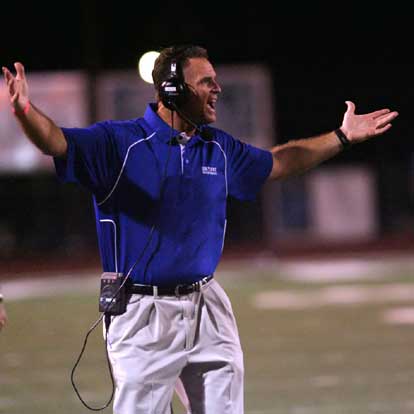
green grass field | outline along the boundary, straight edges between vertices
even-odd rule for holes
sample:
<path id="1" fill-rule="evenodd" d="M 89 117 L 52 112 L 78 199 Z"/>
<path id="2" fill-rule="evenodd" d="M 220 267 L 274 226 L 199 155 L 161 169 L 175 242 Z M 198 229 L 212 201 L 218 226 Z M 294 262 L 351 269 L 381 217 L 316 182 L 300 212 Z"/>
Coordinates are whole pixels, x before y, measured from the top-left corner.
<path id="1" fill-rule="evenodd" d="M 331 283 L 294 281 L 277 274 L 268 268 L 257 270 L 252 266 L 232 267 L 231 272 L 239 274 L 239 278 L 218 272 L 217 277 L 230 296 L 238 322 L 245 355 L 246 375 L 245 405 L 247 414 L 412 414 L 414 410 L 414 327 L 412 316 L 405 319 L 388 318 L 395 323 L 386 322 L 386 315 L 401 308 L 409 308 L 404 315 L 410 315 L 414 302 L 412 275 L 402 271 L 348 281 L 332 279 Z M 8 302 L 9 324 L 0 335 L 0 414 L 63 414 L 88 413 L 77 398 L 70 383 L 70 372 L 82 345 L 84 334 L 98 317 L 97 304 L 97 293 L 85 289 L 84 293 L 66 292 L 47 297 Z M 100 325 L 90 338 L 86 352 L 77 373 L 77 382 L 81 393 L 90 405 L 97 406 L 104 404 L 111 392 Z M 255 307 L 256 294 L 273 292 L 280 295 L 269 299 L 265 308 Z M 175 400 L 175 413 L 184 413 L 179 403 Z M 285 304 L 281 297 L 290 299 Z M 102 412 L 111 413 L 110 407 Z"/>

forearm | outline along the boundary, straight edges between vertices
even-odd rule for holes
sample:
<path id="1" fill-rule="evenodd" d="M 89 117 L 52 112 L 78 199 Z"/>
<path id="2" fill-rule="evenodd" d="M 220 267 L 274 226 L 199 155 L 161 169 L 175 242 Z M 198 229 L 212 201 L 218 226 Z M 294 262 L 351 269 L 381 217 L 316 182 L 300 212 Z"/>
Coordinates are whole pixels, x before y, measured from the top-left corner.
<path id="1" fill-rule="evenodd" d="M 32 104 L 29 105 L 26 112 L 15 112 L 16 118 L 25 134 L 33 144 L 45 154 L 58 157 L 65 157 L 67 150 L 67 143 L 62 131 L 55 123 Z"/>
<path id="2" fill-rule="evenodd" d="M 272 179 L 278 179 L 300 174 L 337 155 L 343 148 L 343 147 L 334 131 L 315 137 L 290 141 L 285 144 L 272 148 L 271 150 L 273 157 L 273 168 L 270 177 Z"/>

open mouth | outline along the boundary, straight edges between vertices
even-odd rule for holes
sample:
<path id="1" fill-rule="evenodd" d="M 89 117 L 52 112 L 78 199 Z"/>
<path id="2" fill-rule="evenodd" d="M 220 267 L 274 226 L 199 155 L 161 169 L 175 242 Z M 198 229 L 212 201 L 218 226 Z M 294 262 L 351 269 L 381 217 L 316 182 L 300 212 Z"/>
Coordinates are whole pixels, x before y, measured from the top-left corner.
<path id="1" fill-rule="evenodd" d="M 215 100 L 213 101 L 209 101 L 208 100 L 207 105 L 211 110 L 215 111 L 216 107 L 216 102 Z"/>

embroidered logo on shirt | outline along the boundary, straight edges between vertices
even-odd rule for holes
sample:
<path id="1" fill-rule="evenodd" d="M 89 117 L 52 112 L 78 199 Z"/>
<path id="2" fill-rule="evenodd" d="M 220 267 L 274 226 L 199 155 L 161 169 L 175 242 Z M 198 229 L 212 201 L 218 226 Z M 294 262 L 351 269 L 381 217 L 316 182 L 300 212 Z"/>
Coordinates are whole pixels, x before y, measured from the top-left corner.
<path id="1" fill-rule="evenodd" d="M 202 174 L 213 175 L 217 175 L 217 167 L 203 166 L 202 167 Z"/>

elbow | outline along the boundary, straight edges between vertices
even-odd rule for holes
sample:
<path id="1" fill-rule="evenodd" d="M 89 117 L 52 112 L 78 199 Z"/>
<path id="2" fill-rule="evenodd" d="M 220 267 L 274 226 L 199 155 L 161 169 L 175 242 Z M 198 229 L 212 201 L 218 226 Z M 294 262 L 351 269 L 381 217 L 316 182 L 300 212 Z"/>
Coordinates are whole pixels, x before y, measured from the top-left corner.
<path id="1" fill-rule="evenodd" d="M 291 175 L 289 171 L 289 166 L 285 159 L 284 158 L 279 156 L 278 152 L 273 152 L 272 155 L 273 160 L 273 164 L 271 172 L 269 176 L 270 181 L 271 180 L 278 180 L 287 178 Z"/>
<path id="2" fill-rule="evenodd" d="M 47 156 L 51 156 L 53 157 L 55 156 L 55 152 L 52 149 L 48 148 L 40 148 L 42 154 Z"/>
<path id="3" fill-rule="evenodd" d="M 302 174 L 306 172 L 310 167 L 302 164 L 290 158 L 274 156 L 273 159 L 273 165 L 271 173 L 269 176 L 269 179 L 274 180 L 279 180 L 288 178 L 293 176 L 297 176 Z"/>
<path id="4" fill-rule="evenodd" d="M 65 157 L 67 152 L 67 145 L 60 145 L 58 146 L 47 146 L 40 148 L 41 152 L 45 155 L 53 157 Z"/>
<path id="5" fill-rule="evenodd" d="M 50 138 L 47 143 L 40 148 L 43 154 L 54 157 L 65 157 L 67 153 L 68 145 L 66 140 L 63 135 L 64 134 L 60 134 Z"/>
<path id="6" fill-rule="evenodd" d="M 61 129 L 57 127 L 51 129 L 47 139 L 43 141 L 43 144 L 41 148 L 42 153 L 48 156 L 57 157 L 65 157 L 67 152 L 68 146 L 66 139 Z"/>
<path id="7" fill-rule="evenodd" d="M 290 145 L 279 147 L 272 151 L 273 159 L 273 167 L 270 176 L 271 179 L 285 179 L 294 176 L 300 175 L 304 173 L 314 166 L 310 157 L 306 157 L 303 150 L 301 148 Z"/>
<path id="8" fill-rule="evenodd" d="M 295 174 L 287 171 L 282 168 L 278 167 L 274 168 L 273 168 L 270 175 L 269 174 L 269 179 L 273 181 L 274 180 L 282 180 L 290 177 Z"/>

